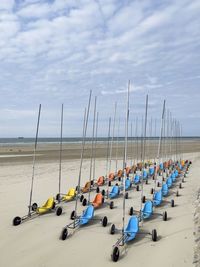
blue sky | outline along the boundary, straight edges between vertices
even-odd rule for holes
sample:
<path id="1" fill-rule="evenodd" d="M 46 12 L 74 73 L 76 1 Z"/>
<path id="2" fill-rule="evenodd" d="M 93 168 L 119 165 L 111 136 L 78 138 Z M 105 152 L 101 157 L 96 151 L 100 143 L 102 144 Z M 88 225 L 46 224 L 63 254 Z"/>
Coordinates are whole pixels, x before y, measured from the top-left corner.
<path id="1" fill-rule="evenodd" d="M 64 136 L 80 136 L 82 131 L 83 110 L 87 102 L 90 88 L 98 98 L 97 102 L 100 119 L 100 135 L 106 135 L 107 120 L 108 116 L 113 116 L 114 102 L 118 102 L 117 117 L 125 118 L 125 105 L 127 81 L 131 79 L 131 109 L 130 120 L 134 122 L 136 115 L 140 119 L 144 113 L 145 95 L 149 93 L 149 118 L 160 118 L 163 99 L 167 100 L 167 107 L 183 126 L 183 135 L 199 135 L 200 129 L 200 114 L 199 110 L 200 92 L 200 0 L 131 0 L 53 0 L 49 1 L 27 0 L 0 0 L 0 9 L 0 122 L 1 128 L 0 137 L 27 136 L 34 136 L 38 105 L 42 104 L 40 136 L 59 136 L 60 103 L 64 103 Z M 122 127 L 121 135 L 125 127 Z"/>

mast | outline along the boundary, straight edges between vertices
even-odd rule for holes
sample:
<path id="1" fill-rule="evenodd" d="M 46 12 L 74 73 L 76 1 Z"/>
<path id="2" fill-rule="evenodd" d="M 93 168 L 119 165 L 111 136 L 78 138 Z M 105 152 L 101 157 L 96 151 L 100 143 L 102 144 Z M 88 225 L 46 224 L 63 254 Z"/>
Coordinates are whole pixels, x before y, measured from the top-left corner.
<path id="1" fill-rule="evenodd" d="M 39 104 L 38 118 L 37 123 L 36 134 L 35 138 L 35 142 L 33 156 L 32 173 L 31 188 L 30 192 L 30 196 L 28 208 L 28 216 L 31 216 L 31 205 L 32 201 L 33 187 L 34 182 L 35 168 L 36 152 L 38 140 L 39 125 L 40 121 L 41 108 L 41 104 Z"/>
<path id="2" fill-rule="evenodd" d="M 111 122 L 111 117 L 109 117 L 108 132 L 107 148 L 107 152 L 106 163 L 106 173 L 105 177 L 106 179 L 109 178 L 108 175 L 108 166 L 109 154 L 110 140 L 110 136 Z"/>
<path id="3" fill-rule="evenodd" d="M 119 138 L 120 124 L 120 119 L 119 117 L 118 125 L 117 136 L 116 151 L 116 165 L 115 172 L 117 175 L 118 167 L 118 156 L 119 142 Z"/>
<path id="4" fill-rule="evenodd" d="M 90 167 L 90 172 L 89 179 L 90 185 L 88 197 L 88 203 L 90 203 L 90 199 L 91 187 L 92 171 L 93 156 L 94 148 L 94 141 L 95 129 L 96 113 L 96 107 L 97 97 L 95 96 L 94 112 L 93 119 L 93 123 L 92 138 L 92 143 L 91 152 Z"/>
<path id="5" fill-rule="evenodd" d="M 93 180 L 95 180 L 95 175 L 96 161 L 96 154 L 97 142 L 98 128 L 99 113 L 97 112 L 96 118 L 96 122 L 95 137 L 95 142 L 94 151 L 94 155 L 93 170 Z"/>
<path id="6" fill-rule="evenodd" d="M 111 171 L 112 159 L 112 153 L 113 143 L 115 131 L 115 124 L 116 116 L 117 102 L 115 102 L 114 111 L 113 127 L 112 131 L 112 135 L 110 148 L 109 163 L 109 175 Z"/>
<path id="7" fill-rule="evenodd" d="M 60 150 L 59 165 L 59 193 L 58 202 L 60 202 L 61 186 L 61 179 L 62 171 L 61 173 L 62 165 L 62 147 L 63 131 L 63 105 L 62 103 L 61 112 L 61 120 L 60 135 Z"/>
<path id="8" fill-rule="evenodd" d="M 126 172 L 127 156 L 127 149 L 128 133 L 128 129 L 129 113 L 129 101 L 130 85 L 130 81 L 128 82 L 127 95 L 127 108 L 126 117 L 125 122 L 126 120 L 125 127 L 125 142 L 124 159 L 124 164 L 123 169 L 124 173 L 123 178 L 123 213 L 122 222 L 123 224 L 122 233 L 124 236 L 125 220 L 125 186 Z M 123 240 L 123 246 L 124 244 L 124 238 Z"/>

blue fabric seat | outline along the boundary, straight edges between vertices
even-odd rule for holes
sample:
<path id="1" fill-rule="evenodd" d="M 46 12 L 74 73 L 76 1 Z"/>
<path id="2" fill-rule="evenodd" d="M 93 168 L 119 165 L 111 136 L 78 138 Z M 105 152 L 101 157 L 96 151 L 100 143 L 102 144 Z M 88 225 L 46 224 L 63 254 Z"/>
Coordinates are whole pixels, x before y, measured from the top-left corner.
<path id="1" fill-rule="evenodd" d="M 147 171 L 145 169 L 143 172 L 143 178 L 145 181 L 148 177 Z"/>
<path id="2" fill-rule="evenodd" d="M 161 164 L 159 166 L 162 171 L 164 167 L 163 163 L 159 163 Z"/>
<path id="3" fill-rule="evenodd" d="M 128 190 L 131 186 L 131 182 L 129 178 L 128 177 L 125 181 L 125 190 Z"/>
<path id="4" fill-rule="evenodd" d="M 111 192 L 109 194 L 109 198 L 115 198 L 118 194 L 119 196 L 119 188 L 116 184 L 114 187 L 113 185 Z"/>
<path id="5" fill-rule="evenodd" d="M 80 218 L 80 225 L 86 224 L 93 218 L 94 214 L 94 207 L 93 205 L 89 205 L 83 212 L 83 214 Z"/>
<path id="6" fill-rule="evenodd" d="M 172 185 L 172 178 L 170 176 L 166 181 L 166 183 L 169 189 Z"/>
<path id="7" fill-rule="evenodd" d="M 173 173 L 171 174 L 172 182 L 175 182 L 176 181 L 176 177 L 175 173 Z"/>
<path id="8" fill-rule="evenodd" d="M 143 219 L 147 219 L 148 218 L 152 215 L 153 211 L 153 205 L 152 201 L 148 200 L 147 203 L 146 201 L 142 210 L 142 215 Z"/>
<path id="9" fill-rule="evenodd" d="M 134 184 L 138 184 L 140 181 L 140 177 L 137 173 L 134 178 Z"/>
<path id="10" fill-rule="evenodd" d="M 159 206 L 161 204 L 162 200 L 162 191 L 160 190 L 156 192 L 155 191 L 153 198 L 153 205 L 155 206 Z"/>
<path id="11" fill-rule="evenodd" d="M 131 216 L 127 225 L 125 229 L 124 233 L 126 236 L 127 237 L 126 242 L 130 241 L 134 239 L 139 230 L 139 220 L 137 216 Z"/>
<path id="12" fill-rule="evenodd" d="M 174 171 L 175 175 L 176 179 L 177 178 L 179 174 L 177 169 L 176 171 L 175 169 L 175 173 Z"/>
<path id="13" fill-rule="evenodd" d="M 162 190 L 162 194 L 163 196 L 167 196 L 169 191 L 168 186 L 166 183 L 162 185 L 162 189 L 160 190 Z"/>

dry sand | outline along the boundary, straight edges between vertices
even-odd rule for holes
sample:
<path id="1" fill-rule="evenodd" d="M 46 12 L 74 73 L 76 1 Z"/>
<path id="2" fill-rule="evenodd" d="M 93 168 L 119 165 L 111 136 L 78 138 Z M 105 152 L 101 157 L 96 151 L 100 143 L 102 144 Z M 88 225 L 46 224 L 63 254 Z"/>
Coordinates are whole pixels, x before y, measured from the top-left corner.
<path id="1" fill-rule="evenodd" d="M 112 211 L 107 207 L 97 210 L 95 214 L 98 218 L 102 218 L 105 214 L 108 218 L 109 224 L 105 229 L 99 222 L 95 222 L 79 229 L 68 239 L 64 241 L 58 240 L 63 226 L 70 222 L 70 214 L 74 207 L 74 202 L 63 204 L 63 209 L 64 213 L 59 217 L 54 214 L 48 214 L 29 221 L 17 227 L 12 226 L 12 220 L 14 216 L 26 214 L 29 197 L 30 187 L 30 180 L 32 172 L 31 160 L 15 160 L 8 158 L 1 163 L 0 184 L 0 197 L 1 209 L 0 216 L 1 220 L 0 229 L 0 266 L 3 267 L 41 267 L 70 266 L 74 267 L 85 266 L 146 266 L 180 267 L 185 266 L 193 266 L 194 248 L 194 224 L 193 219 L 195 208 L 195 202 L 200 182 L 198 175 L 200 171 L 200 157 L 199 153 L 189 153 L 184 155 L 185 158 L 191 159 L 193 163 L 186 181 L 183 185 L 183 189 L 180 189 L 181 197 L 175 197 L 172 193 L 166 200 L 175 199 L 176 207 L 170 207 L 170 203 L 166 201 L 160 208 L 156 208 L 156 212 L 162 212 L 167 209 L 169 220 L 165 223 L 162 218 L 156 216 L 149 220 L 143 223 L 142 229 L 149 231 L 156 227 L 159 235 L 159 241 L 155 243 L 152 242 L 149 236 L 139 236 L 127 246 L 125 256 L 121 257 L 118 263 L 113 263 L 110 256 L 113 244 L 118 240 L 119 234 L 113 235 L 109 234 L 110 222 L 115 223 L 117 227 L 121 228 L 122 202 L 122 198 L 115 199 L 115 207 Z M 58 161 L 38 161 L 36 167 L 33 200 L 41 205 L 48 197 L 56 195 L 58 188 Z M 75 186 L 77 182 L 79 163 L 79 159 L 63 160 L 62 177 L 62 185 L 63 193 L 68 190 L 71 186 Z M 129 193 L 129 198 L 126 202 L 126 223 L 129 217 L 128 212 L 131 205 L 136 209 L 140 208 L 140 201 L 141 193 L 131 189 Z M 96 176 L 105 175 L 105 160 L 99 158 L 96 162 Z M 82 185 L 88 180 L 89 172 L 89 160 L 85 160 L 83 166 Z M 149 185 L 144 185 L 144 192 L 147 197 L 151 197 L 150 192 L 153 182 L 151 181 Z M 78 210 L 80 215 L 84 208 L 78 202 Z M 93 191 L 92 198 L 96 195 Z M 114 170 L 114 162 L 112 167 Z"/>

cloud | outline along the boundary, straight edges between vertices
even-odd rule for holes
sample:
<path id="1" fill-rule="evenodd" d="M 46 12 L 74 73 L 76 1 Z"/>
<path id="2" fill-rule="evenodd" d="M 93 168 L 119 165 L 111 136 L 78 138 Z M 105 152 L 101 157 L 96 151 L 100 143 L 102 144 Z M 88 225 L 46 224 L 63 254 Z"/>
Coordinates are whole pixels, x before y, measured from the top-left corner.
<path id="1" fill-rule="evenodd" d="M 198 11 L 199 1 L 179 0 L 161 2 L 151 0 L 143 1 L 95 0 L 53 0 L 27 0 L 21 1 L 1 0 L 0 5 L 0 73 L 1 109 L 6 109 L 12 110 L 12 105 L 17 109 L 15 120 L 19 121 L 25 119 L 21 110 L 27 111 L 27 122 L 32 115 L 27 110 L 34 111 L 40 101 L 49 112 L 58 108 L 63 101 L 67 103 L 70 114 L 74 111 L 77 115 L 77 123 L 82 120 L 82 112 L 87 102 L 89 89 L 93 89 L 93 94 L 99 96 L 99 108 L 102 114 L 101 121 L 106 121 L 108 115 L 113 113 L 110 102 L 117 101 L 119 110 L 124 110 L 127 80 L 131 80 L 133 84 L 131 88 L 131 99 L 135 104 L 132 108 L 131 115 L 138 114 L 143 111 L 137 104 L 144 103 L 145 95 L 149 92 L 150 98 L 157 104 L 151 106 L 150 112 L 152 117 L 158 117 L 162 108 L 162 100 L 166 97 L 169 107 L 183 123 L 189 123 L 189 112 L 198 112 L 198 103 L 192 96 L 198 97 L 199 79 L 200 20 Z M 10 122 L 10 133 L 6 130 L 0 134 L 5 135 L 15 132 L 14 126 Z M 69 133 L 77 132 L 78 126 L 73 123 Z M 198 133 L 200 129 L 193 128 L 186 133 Z M 9 116 L 13 112 L 8 112 Z M 55 116 L 52 121 L 56 120 Z"/>

